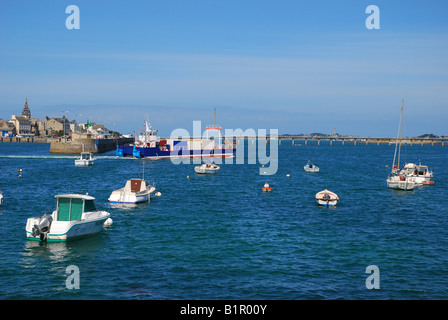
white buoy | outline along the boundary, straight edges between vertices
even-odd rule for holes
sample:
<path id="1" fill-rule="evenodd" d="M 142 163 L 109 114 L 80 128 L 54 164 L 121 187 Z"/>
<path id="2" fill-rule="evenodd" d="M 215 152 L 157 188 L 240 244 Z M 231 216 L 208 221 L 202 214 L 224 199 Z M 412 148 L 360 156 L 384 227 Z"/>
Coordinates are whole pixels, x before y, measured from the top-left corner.
<path id="1" fill-rule="evenodd" d="M 162 193 L 161 195 L 161 192 L 156 192 L 155 195 L 157 197 L 161 197 Z"/>
<path id="2" fill-rule="evenodd" d="M 113 224 L 113 220 L 110 218 L 106 219 L 106 220 L 103 225 L 106 227 L 111 226 Z"/>
<path id="3" fill-rule="evenodd" d="M 271 188 L 267 182 L 266 182 L 262 189 L 263 192 L 271 192 L 273 188 Z"/>

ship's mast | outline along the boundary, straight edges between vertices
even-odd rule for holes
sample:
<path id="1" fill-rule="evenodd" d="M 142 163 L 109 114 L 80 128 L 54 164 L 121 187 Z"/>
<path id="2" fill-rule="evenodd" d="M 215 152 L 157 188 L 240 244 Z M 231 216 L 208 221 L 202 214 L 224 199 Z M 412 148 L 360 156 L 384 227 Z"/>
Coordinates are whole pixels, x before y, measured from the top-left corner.
<path id="1" fill-rule="evenodd" d="M 401 111 L 400 124 L 400 135 L 399 148 L 397 164 L 398 166 L 398 170 L 400 167 L 400 157 L 401 147 L 402 131 L 403 114 L 404 103 L 404 99 L 403 98 Z"/>
<path id="2" fill-rule="evenodd" d="M 393 163 L 392 168 L 392 172 L 396 171 L 395 170 L 395 163 L 397 152 L 397 146 L 399 150 L 398 155 L 398 162 L 397 166 L 399 170 L 400 155 L 401 147 L 401 140 L 402 128 L 403 112 L 404 104 L 404 100 L 403 98 L 402 104 L 400 120 L 399 126 L 397 134 L 397 138 L 395 150 L 394 155 Z"/>

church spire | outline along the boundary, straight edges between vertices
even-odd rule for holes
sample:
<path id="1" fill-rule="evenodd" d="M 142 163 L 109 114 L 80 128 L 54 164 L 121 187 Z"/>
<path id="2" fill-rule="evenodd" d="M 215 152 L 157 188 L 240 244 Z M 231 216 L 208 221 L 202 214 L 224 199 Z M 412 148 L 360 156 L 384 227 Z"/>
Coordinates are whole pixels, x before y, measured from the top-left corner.
<path id="1" fill-rule="evenodd" d="M 22 116 L 25 117 L 29 119 L 31 118 L 31 113 L 28 106 L 27 97 L 26 100 L 22 113 Z"/>

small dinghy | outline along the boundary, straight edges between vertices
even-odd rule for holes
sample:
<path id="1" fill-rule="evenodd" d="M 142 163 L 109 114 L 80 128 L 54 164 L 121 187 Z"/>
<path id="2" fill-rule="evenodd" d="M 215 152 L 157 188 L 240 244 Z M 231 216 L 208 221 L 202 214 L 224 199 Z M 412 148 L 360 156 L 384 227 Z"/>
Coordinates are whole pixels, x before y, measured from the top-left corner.
<path id="1" fill-rule="evenodd" d="M 318 204 L 324 206 L 334 206 L 336 205 L 339 198 L 336 194 L 326 189 L 325 190 L 318 192 L 315 197 Z"/>
<path id="2" fill-rule="evenodd" d="M 274 189 L 271 187 L 270 187 L 268 183 L 264 183 L 266 184 L 262 187 L 262 191 L 265 192 L 270 192 Z"/>
<path id="3" fill-rule="evenodd" d="M 199 174 L 215 174 L 220 168 L 221 167 L 217 165 L 212 163 L 205 163 L 207 164 L 203 164 L 200 166 L 196 166 L 195 168 L 195 172 Z"/>
<path id="4" fill-rule="evenodd" d="M 308 161 L 306 165 L 304 167 L 305 172 L 315 173 L 319 172 L 319 167 L 318 167 L 311 163 L 311 161 Z"/>

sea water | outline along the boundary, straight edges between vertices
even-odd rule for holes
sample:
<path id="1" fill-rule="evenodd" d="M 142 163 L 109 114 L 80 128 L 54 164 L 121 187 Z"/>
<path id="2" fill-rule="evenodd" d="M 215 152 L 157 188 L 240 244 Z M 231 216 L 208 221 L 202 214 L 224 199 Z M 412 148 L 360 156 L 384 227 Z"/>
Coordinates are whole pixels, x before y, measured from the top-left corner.
<path id="1" fill-rule="evenodd" d="M 115 157 L 113 151 L 99 155 L 92 167 L 74 167 L 75 155 L 54 156 L 49 154 L 49 144 L 27 143 L 0 143 L 0 184 L 5 202 L 0 208 L 0 299 L 279 299 L 283 300 L 324 299 L 448 299 L 448 212 L 445 201 L 448 182 L 448 147 L 427 145 L 402 148 L 401 161 L 422 162 L 434 171 L 435 185 L 422 186 L 408 192 L 386 189 L 386 180 L 393 160 L 394 146 L 329 143 L 303 145 L 297 140 L 295 146 L 285 141 L 278 149 L 278 172 L 274 175 L 259 175 L 261 164 L 222 164 L 217 175 L 199 175 L 194 173 L 194 164 L 174 164 L 169 160 L 149 160 Z M 41 215 L 55 207 L 55 194 L 68 193 L 87 193 L 95 197 L 98 208 L 110 212 L 114 224 L 97 235 L 64 243 L 44 243 L 26 240 L 25 226 L 27 218 Z M 132 206 L 109 204 L 107 199 L 113 190 L 123 187 L 128 179 L 142 177 L 144 170 L 144 177 L 162 193 L 162 197 L 152 197 L 151 202 Z M 327 208 L 316 205 L 314 195 L 325 188 L 336 193 L 341 198 L 336 207 Z M 370 266 L 377 266 L 379 289 L 369 289 L 366 283 L 370 273 L 365 270 Z M 305 173 L 303 167 L 309 159 L 320 168 L 320 173 Z M 76 288 L 67 285 L 73 268 L 78 271 Z M 274 190 L 264 194 L 261 189 L 267 181 Z"/>

